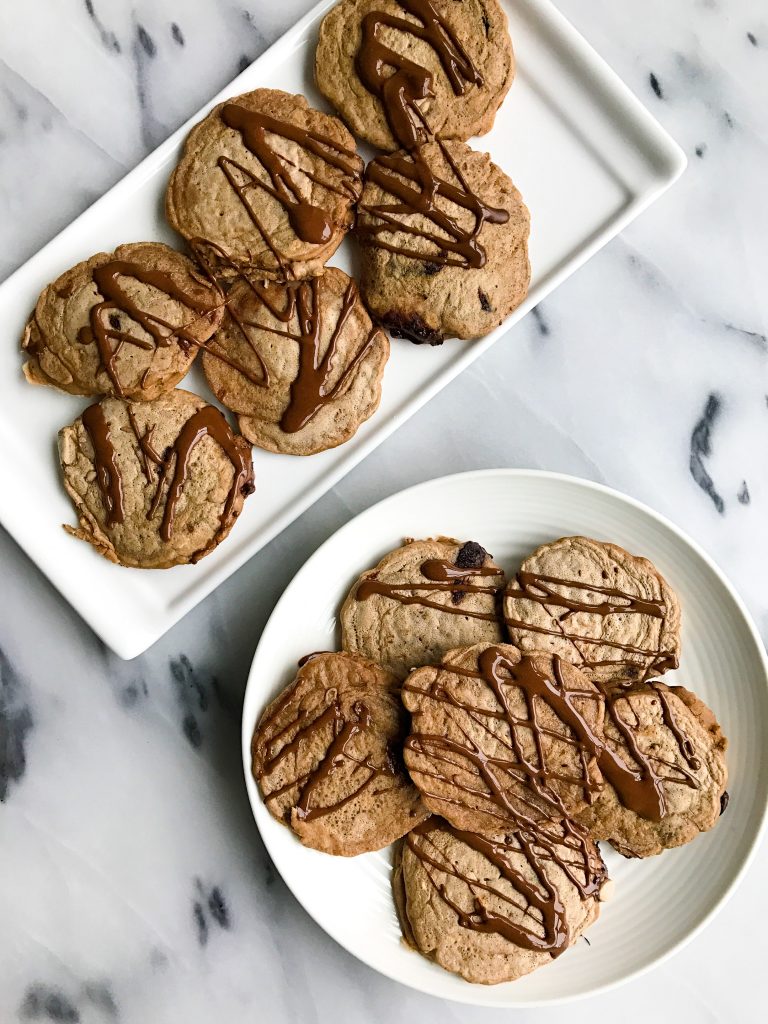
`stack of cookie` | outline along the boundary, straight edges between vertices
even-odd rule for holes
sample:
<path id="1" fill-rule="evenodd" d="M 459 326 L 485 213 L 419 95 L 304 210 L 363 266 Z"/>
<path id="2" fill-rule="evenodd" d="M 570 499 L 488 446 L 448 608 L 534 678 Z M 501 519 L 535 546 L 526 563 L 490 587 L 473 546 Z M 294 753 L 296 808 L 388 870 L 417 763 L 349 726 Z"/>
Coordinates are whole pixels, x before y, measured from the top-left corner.
<path id="1" fill-rule="evenodd" d="M 377 409 L 390 341 L 378 324 L 415 341 L 439 342 L 448 335 L 474 339 L 496 327 L 522 300 L 528 288 L 528 213 L 510 179 L 463 140 L 488 130 L 513 78 L 514 62 L 505 17 L 496 0 L 343 0 L 322 22 L 316 60 L 316 83 L 357 135 L 387 152 L 364 167 L 351 133 L 337 118 L 310 108 L 304 97 L 264 88 L 221 102 L 191 131 L 166 193 L 167 220 L 189 245 L 186 256 L 159 242 L 133 243 L 88 259 L 63 274 L 42 293 L 22 338 L 27 380 L 80 395 L 105 397 L 59 434 L 63 481 L 78 513 L 79 529 L 69 529 L 112 561 L 135 567 L 165 567 L 199 560 L 227 535 L 254 485 L 248 442 L 272 452 L 307 456 L 346 442 Z M 216 408 L 177 386 L 201 350 L 204 374 L 217 400 L 238 417 L 239 437 Z M 351 227 L 362 246 L 362 286 L 327 262 Z"/>
<path id="2" fill-rule="evenodd" d="M 625 857 L 643 858 L 683 844 L 715 825 L 727 802 L 726 740 L 712 712 L 691 692 L 654 678 L 679 664 L 681 608 L 671 588 L 651 563 L 614 545 L 582 537 L 566 537 L 533 551 L 510 580 L 480 544 L 447 539 L 409 540 L 356 581 L 340 612 L 343 652 L 313 654 L 302 660 L 296 680 L 265 710 L 253 736 L 253 769 L 268 809 L 309 847 L 347 856 L 381 848 L 397 838 L 392 890 L 406 944 L 469 981 L 489 984 L 514 980 L 562 955 L 597 917 L 607 893 L 607 872 L 596 842 L 606 840 Z"/>
<path id="3" fill-rule="evenodd" d="M 478 338 L 500 324 L 525 298 L 530 278 L 528 255 L 529 213 L 512 181 L 484 154 L 471 149 L 465 141 L 488 132 L 514 78 L 515 65 L 506 16 L 496 0 L 343 0 L 323 19 L 314 67 L 317 85 L 356 135 L 385 153 L 368 164 L 355 230 L 362 248 L 361 291 L 369 310 L 394 336 L 437 345 L 446 337 Z"/>

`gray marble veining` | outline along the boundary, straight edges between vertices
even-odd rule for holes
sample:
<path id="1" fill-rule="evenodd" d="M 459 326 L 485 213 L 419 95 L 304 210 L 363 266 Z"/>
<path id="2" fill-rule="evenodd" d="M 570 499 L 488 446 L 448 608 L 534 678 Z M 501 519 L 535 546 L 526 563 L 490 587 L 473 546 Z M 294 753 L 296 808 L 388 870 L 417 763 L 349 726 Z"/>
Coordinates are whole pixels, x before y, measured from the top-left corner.
<path id="1" fill-rule="evenodd" d="M 239 710 L 251 655 L 273 603 L 304 559 L 337 527 L 372 502 L 409 484 L 451 471 L 497 465 L 543 467 L 603 481 L 652 504 L 698 539 L 732 577 L 768 637 L 768 601 L 763 584 L 768 568 L 768 249 L 768 105 L 768 9 L 759 0 L 561 0 L 559 5 L 685 148 L 691 167 L 676 187 L 143 657 L 125 664 L 107 652 L 7 537 L 0 534 L 3 602 L 0 617 L 0 1020 L 55 1022 L 325 1022 L 561 1021 L 562 1010 L 515 1014 L 450 1006 L 396 986 L 363 967 L 328 939 L 293 900 L 264 852 L 250 814 L 240 774 Z M 300 16 L 310 0 L 31 0 L 0 5 L 0 276 L 5 276 L 103 192 Z M 567 1011 L 576 1024 L 602 1014 L 624 1020 L 753 1022 L 762 1019 L 760 922 L 768 913 L 764 846 L 740 889 L 712 925 L 685 950 L 642 980 Z"/>

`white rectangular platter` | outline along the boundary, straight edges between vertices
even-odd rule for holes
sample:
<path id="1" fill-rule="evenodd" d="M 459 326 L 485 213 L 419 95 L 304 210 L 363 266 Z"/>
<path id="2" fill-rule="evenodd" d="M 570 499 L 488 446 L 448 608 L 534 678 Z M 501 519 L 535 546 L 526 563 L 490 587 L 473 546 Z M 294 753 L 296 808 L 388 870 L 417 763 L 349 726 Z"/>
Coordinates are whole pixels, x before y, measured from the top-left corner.
<path id="1" fill-rule="evenodd" d="M 157 239 L 180 245 L 162 218 L 162 197 L 188 128 L 222 98 L 263 86 L 304 93 L 312 104 L 325 109 L 311 76 L 318 23 L 336 0 L 324 0 L 143 162 L 0 286 L 0 319 L 4 342 L 0 350 L 0 522 L 103 640 L 122 658 L 135 658 L 297 516 L 643 210 L 674 181 L 686 166 L 683 153 L 631 93 L 548 0 L 504 0 L 518 63 L 517 77 L 489 135 L 476 142 L 514 179 L 531 211 L 532 286 L 526 302 L 498 330 L 479 342 L 451 341 L 436 349 L 396 340 L 385 376 L 381 408 L 347 445 L 309 458 L 294 458 L 253 451 L 257 488 L 228 540 L 200 564 L 153 572 L 117 567 L 65 533 L 60 524 L 74 521 L 73 511 L 61 486 L 55 456 L 56 431 L 77 416 L 87 402 L 23 381 L 17 339 L 41 289 L 74 263 L 126 241 Z M 199 371 L 194 367 L 182 386 L 209 396 Z M 331 262 L 347 269 L 351 267 L 352 243 L 347 240 Z"/>

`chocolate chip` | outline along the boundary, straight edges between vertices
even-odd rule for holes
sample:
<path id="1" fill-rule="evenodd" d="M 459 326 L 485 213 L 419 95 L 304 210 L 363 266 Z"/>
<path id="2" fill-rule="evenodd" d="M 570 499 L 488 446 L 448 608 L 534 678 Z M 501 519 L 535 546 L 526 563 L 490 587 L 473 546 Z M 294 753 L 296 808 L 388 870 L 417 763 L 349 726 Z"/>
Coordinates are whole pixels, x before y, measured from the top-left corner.
<path id="1" fill-rule="evenodd" d="M 389 329 L 393 337 L 407 339 L 417 344 L 440 345 L 444 340 L 442 335 L 428 326 L 418 314 L 403 314 L 397 311 L 391 311 L 384 314 L 380 319 L 382 324 Z"/>
<path id="2" fill-rule="evenodd" d="M 486 312 L 492 312 L 492 306 L 488 297 L 486 293 L 482 289 L 478 289 L 478 295 L 480 302 L 481 308 Z"/>
<path id="3" fill-rule="evenodd" d="M 474 569 L 481 568 L 488 554 L 486 550 L 477 542 L 471 541 L 464 544 L 459 551 L 455 559 L 455 565 L 461 569 Z"/>
<path id="4" fill-rule="evenodd" d="M 727 790 L 723 792 L 720 801 L 720 816 L 724 813 L 728 805 L 729 801 L 729 794 Z"/>
<path id="5" fill-rule="evenodd" d="M 109 323 L 111 327 L 115 330 L 119 330 L 121 326 L 119 316 L 115 314 L 110 314 L 109 318 Z"/>
<path id="6" fill-rule="evenodd" d="M 442 265 L 438 263 L 432 262 L 427 262 L 423 264 L 423 273 L 429 276 L 433 276 L 443 269 Z"/>

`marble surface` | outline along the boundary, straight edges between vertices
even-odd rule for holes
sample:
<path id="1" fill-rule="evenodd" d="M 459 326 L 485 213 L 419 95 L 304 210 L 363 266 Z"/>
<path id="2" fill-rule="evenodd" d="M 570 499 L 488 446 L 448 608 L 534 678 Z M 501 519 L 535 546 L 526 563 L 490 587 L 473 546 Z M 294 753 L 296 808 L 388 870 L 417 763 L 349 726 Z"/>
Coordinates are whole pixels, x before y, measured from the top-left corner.
<path id="1" fill-rule="evenodd" d="M 239 767 L 239 709 L 252 653 L 275 599 L 307 556 L 338 526 L 379 498 L 422 479 L 464 469 L 503 465 L 560 470 L 608 483 L 658 508 L 698 539 L 732 577 L 767 637 L 768 603 L 763 584 L 768 568 L 768 288 L 766 173 L 768 157 L 768 11 L 761 0 L 560 0 L 560 6 L 685 148 L 691 166 L 674 189 L 144 656 L 125 664 L 106 651 L 8 537 L 0 533 L 0 1021 L 110 1022 L 351 1022 L 560 1021 L 562 1009 L 516 1014 L 452 1006 L 411 992 L 377 976 L 331 942 L 295 903 L 267 858 L 250 815 Z M 309 8 L 310 0 L 30 0 L 0 4 L 0 275 L 5 276 L 98 196 Z M 599 1013 L 627 1021 L 748 1022 L 763 1019 L 764 951 L 760 925 L 768 913 L 768 851 L 764 843 L 739 891 L 706 931 L 682 952 L 641 980 L 568 1010 L 569 1021 L 593 1021 Z"/>

